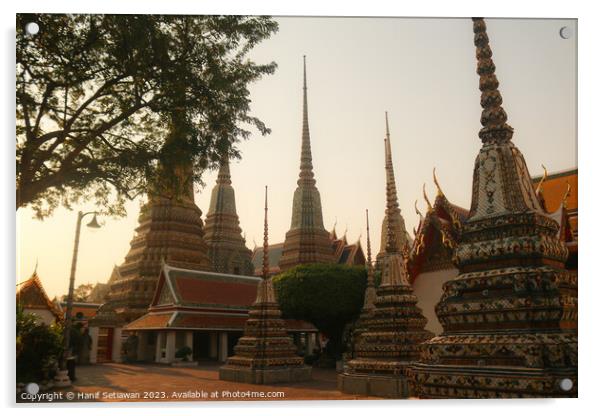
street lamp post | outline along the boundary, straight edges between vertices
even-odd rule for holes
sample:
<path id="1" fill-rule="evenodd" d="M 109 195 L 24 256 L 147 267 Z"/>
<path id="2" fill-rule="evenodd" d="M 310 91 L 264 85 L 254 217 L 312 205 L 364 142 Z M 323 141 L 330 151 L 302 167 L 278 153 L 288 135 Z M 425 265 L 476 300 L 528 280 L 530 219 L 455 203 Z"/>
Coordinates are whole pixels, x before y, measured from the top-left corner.
<path id="1" fill-rule="evenodd" d="M 71 384 L 67 369 L 67 361 L 71 354 L 70 340 L 72 321 L 73 296 L 76 269 L 78 254 L 82 219 L 86 216 L 92 214 L 94 215 L 92 220 L 86 225 L 91 228 L 101 228 L 97 221 L 97 212 L 93 211 L 83 213 L 79 210 L 77 219 L 74 244 L 71 267 L 66 311 L 65 316 L 65 323 L 63 333 L 63 354 L 60 363 L 60 369 L 55 380 L 55 385 L 59 387 L 68 386 Z"/>

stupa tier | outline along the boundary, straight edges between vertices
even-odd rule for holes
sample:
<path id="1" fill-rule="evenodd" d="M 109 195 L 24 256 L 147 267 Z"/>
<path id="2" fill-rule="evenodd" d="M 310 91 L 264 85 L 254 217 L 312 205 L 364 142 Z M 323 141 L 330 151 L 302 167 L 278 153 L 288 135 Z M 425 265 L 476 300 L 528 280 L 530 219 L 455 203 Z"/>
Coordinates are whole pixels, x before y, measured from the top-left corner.
<path id="1" fill-rule="evenodd" d="M 565 270 L 563 266 L 568 254 L 566 246 L 558 237 L 558 225 L 542 208 L 534 190 L 526 164 L 521 153 L 512 142 L 513 129 L 508 125 L 499 90 L 485 23 L 482 18 L 474 18 L 473 24 L 482 109 L 480 137 L 483 143 L 475 163 L 471 209 L 453 256 L 460 275 L 444 284 L 442 297 L 435 310 L 443 328 L 443 334 L 425 343 L 420 361 L 408 371 L 417 395 L 426 398 L 561 397 L 577 397 L 577 276 Z"/>

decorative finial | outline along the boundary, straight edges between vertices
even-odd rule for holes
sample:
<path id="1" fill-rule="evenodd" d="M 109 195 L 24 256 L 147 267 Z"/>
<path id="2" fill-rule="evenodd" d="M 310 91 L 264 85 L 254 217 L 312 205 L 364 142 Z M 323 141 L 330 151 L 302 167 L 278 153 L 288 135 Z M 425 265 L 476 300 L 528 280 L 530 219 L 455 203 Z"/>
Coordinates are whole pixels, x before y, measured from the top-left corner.
<path id="1" fill-rule="evenodd" d="M 389 122 L 388 119 L 388 113 L 389 112 L 385 111 L 386 130 L 386 139 L 389 140 L 390 138 Z"/>
<path id="2" fill-rule="evenodd" d="M 36 258 L 36 261 L 33 273 L 32 274 L 32 275 L 36 275 L 37 274 L 38 262 L 38 258 Z"/>
<path id="3" fill-rule="evenodd" d="M 486 30 L 486 25 L 483 18 L 473 18 L 474 45 L 476 46 L 477 68 L 477 72 L 480 78 L 479 87 L 481 94 L 481 98 L 480 102 L 483 109 L 480 120 L 483 127 L 479 132 L 479 136 L 484 144 L 504 143 L 510 141 L 513 135 L 513 128 L 506 123 L 507 119 L 507 115 L 502 106 L 502 97 L 498 89 L 499 83 L 495 74 L 496 67 L 492 59 L 492 52 L 489 44 L 489 40 Z"/>
<path id="4" fill-rule="evenodd" d="M 422 213 L 419 210 L 417 206 L 417 200 L 415 200 L 415 204 L 414 205 L 416 214 L 422 219 L 423 217 Z"/>
<path id="5" fill-rule="evenodd" d="M 567 188 L 564 195 L 562 199 L 562 204 L 566 209 L 567 204 L 567 200 L 570 195 L 571 191 L 571 186 L 569 182 L 567 180 L 566 185 L 567 183 Z"/>
<path id="6" fill-rule="evenodd" d="M 367 242 L 367 251 L 368 281 L 368 285 L 373 285 L 374 283 L 373 269 L 371 251 L 370 233 L 368 209 L 366 209 L 366 220 Z"/>
<path id="7" fill-rule="evenodd" d="M 231 176 L 229 166 L 229 159 L 226 151 L 221 158 L 218 174 L 216 181 L 217 184 L 222 184 L 231 185 Z"/>
<path id="8" fill-rule="evenodd" d="M 308 117 L 307 81 L 306 78 L 306 58 L 303 54 L 303 105 L 302 128 L 302 146 L 301 151 L 300 172 L 298 181 L 298 185 L 314 186 L 316 182 L 314 178 L 312 158 Z"/>
<path id="9" fill-rule="evenodd" d="M 436 186 L 437 190 L 437 196 L 444 196 L 443 192 L 440 186 L 436 176 L 436 167 L 433 167 L 433 180 Z"/>
<path id="10" fill-rule="evenodd" d="M 424 182 L 423 187 L 423 196 L 427 204 L 429 213 L 431 211 L 432 211 L 433 208 L 430 201 L 427 196 L 426 191 L 426 185 Z"/>
<path id="11" fill-rule="evenodd" d="M 415 238 L 417 234 L 417 231 L 415 227 L 413 227 L 413 234 Z"/>
<path id="12" fill-rule="evenodd" d="M 542 191 L 542 187 L 543 183 L 547 180 L 548 174 L 546 167 L 543 164 L 541 165 L 544 171 L 544 173 L 536 188 L 536 194 L 538 194 L 539 195 Z"/>
<path id="13" fill-rule="evenodd" d="M 268 253 L 268 198 L 267 200 L 268 194 L 268 188 L 266 184 L 265 189 L 265 196 L 264 219 L 264 230 L 263 253 L 263 266 L 262 275 L 263 279 L 267 279 L 269 270 Z"/>

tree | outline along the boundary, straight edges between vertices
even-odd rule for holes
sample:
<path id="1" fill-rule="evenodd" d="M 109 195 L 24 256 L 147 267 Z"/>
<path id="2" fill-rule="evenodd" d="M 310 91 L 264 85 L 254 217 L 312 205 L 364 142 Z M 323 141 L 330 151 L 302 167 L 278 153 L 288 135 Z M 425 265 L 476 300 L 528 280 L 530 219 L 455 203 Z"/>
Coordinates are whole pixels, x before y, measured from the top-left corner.
<path id="1" fill-rule="evenodd" d="M 247 55 L 253 47 L 277 31 L 277 23 L 268 17 L 225 16 L 95 15 L 21 14 L 17 16 L 16 71 L 17 142 L 16 161 L 16 208 L 30 205 L 41 219 L 61 204 L 68 206 L 82 200 L 92 200 L 112 213 L 123 214 L 123 203 L 145 192 L 155 175 L 158 161 L 184 153 L 191 157 L 194 179 L 198 183 L 203 170 L 216 166 L 225 152 L 231 157 L 239 157 L 235 144 L 252 133 L 247 129 L 254 127 L 263 135 L 271 132 L 262 121 L 250 115 L 249 84 L 275 71 L 276 63 L 256 64 Z M 178 128 L 187 138 L 169 146 L 164 145 L 175 112 L 186 123 Z M 25 34 L 24 26 L 31 21 L 39 23 L 40 31 L 35 37 Z M 174 152 L 174 145 L 182 148 Z"/>
<path id="2" fill-rule="evenodd" d="M 85 284 L 81 284 L 74 289 L 73 294 L 73 302 L 87 302 L 91 293 L 95 286 L 91 283 L 87 283 Z M 63 295 L 62 298 L 63 302 L 66 302 L 68 295 Z"/>
<path id="3" fill-rule="evenodd" d="M 342 338 L 345 325 L 358 317 L 363 304 L 367 275 L 364 267 L 332 264 L 310 264 L 300 265 L 288 270 L 273 278 L 273 283 L 277 294 L 277 298 L 284 317 L 305 320 L 310 322 L 329 337 L 329 352 L 338 359 L 342 351 Z"/>

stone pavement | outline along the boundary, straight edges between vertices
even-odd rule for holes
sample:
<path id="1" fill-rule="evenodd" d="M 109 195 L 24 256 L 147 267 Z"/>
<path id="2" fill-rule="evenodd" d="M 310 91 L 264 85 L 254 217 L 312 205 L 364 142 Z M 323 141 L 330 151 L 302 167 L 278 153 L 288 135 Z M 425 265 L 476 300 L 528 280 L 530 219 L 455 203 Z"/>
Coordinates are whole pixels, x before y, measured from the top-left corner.
<path id="1" fill-rule="evenodd" d="M 265 385 L 244 384 L 218 380 L 219 363 L 205 363 L 193 368 L 178 368 L 165 365 L 109 363 L 86 366 L 79 366 L 76 371 L 77 378 L 72 388 L 63 391 L 76 397 L 68 401 L 163 401 L 200 400 L 213 401 L 236 400 L 342 400 L 375 399 L 374 397 L 344 394 L 337 390 L 335 370 L 314 368 L 311 381 L 291 384 Z"/>

